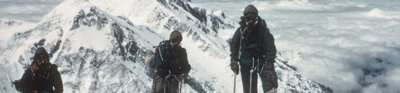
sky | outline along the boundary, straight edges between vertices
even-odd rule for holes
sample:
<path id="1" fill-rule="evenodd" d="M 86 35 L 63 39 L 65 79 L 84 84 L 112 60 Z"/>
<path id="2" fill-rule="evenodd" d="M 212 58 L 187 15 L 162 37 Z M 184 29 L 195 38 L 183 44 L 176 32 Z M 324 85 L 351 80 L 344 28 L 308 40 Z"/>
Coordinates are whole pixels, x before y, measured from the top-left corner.
<path id="1" fill-rule="evenodd" d="M 0 18 L 8 18 L 22 20 L 30 22 L 36 22 L 40 21 L 42 17 L 46 14 L 53 8 L 63 1 L 64 0 L 0 0 Z"/>

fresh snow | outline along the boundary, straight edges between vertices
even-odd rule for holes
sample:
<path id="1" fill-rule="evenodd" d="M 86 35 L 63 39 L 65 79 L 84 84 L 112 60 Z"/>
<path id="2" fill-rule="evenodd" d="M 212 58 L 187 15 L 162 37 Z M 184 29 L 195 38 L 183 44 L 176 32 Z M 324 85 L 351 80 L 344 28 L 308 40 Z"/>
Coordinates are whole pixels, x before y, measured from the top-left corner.
<path id="1" fill-rule="evenodd" d="M 71 46 L 75 46 L 73 47 L 77 49 L 72 49 L 74 50 L 78 50 L 80 46 L 81 47 L 91 48 L 95 50 L 95 51 L 99 51 L 106 50 L 111 47 L 112 47 L 111 43 L 107 43 L 111 41 L 112 40 L 108 39 L 107 34 L 112 34 L 110 33 L 103 33 L 106 31 L 101 31 L 91 30 L 93 29 L 97 29 L 94 27 L 80 27 L 83 29 L 75 30 L 75 33 L 74 33 L 69 37 L 71 41 Z M 77 51 L 73 51 L 75 52 Z"/>

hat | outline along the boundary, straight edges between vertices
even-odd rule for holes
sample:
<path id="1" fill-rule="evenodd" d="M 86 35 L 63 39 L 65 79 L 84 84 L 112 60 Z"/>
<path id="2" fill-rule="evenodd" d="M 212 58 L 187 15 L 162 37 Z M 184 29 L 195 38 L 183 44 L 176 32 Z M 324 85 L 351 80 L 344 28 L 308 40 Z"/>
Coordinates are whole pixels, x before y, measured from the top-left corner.
<path id="1" fill-rule="evenodd" d="M 243 13 L 245 15 L 249 13 L 252 13 L 258 15 L 258 11 L 255 6 L 250 4 L 251 5 L 246 6 L 246 7 Z"/>
<path id="2" fill-rule="evenodd" d="M 181 42 L 182 40 L 182 35 L 179 31 L 175 30 L 171 32 L 169 40 L 173 42 Z"/>

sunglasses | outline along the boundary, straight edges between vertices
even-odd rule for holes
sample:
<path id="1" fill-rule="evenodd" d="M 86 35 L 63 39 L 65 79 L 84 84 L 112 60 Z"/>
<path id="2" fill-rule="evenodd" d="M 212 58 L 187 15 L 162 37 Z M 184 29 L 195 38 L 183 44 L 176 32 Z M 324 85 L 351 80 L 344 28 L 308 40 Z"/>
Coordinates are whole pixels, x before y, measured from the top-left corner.
<path id="1" fill-rule="evenodd" d="M 245 15 L 244 18 L 245 21 L 251 21 L 249 20 L 255 21 L 257 17 L 258 16 L 252 13 L 249 13 Z"/>
<path id="2" fill-rule="evenodd" d="M 36 63 L 37 65 L 41 65 L 47 62 L 45 62 L 46 57 L 45 59 L 44 55 L 38 55 L 40 56 L 36 58 Z"/>

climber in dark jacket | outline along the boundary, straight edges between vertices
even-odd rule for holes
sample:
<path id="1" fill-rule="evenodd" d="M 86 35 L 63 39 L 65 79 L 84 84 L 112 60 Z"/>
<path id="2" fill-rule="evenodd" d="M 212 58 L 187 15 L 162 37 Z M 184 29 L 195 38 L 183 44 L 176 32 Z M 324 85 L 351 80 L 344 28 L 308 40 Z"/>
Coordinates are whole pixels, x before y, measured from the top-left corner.
<path id="1" fill-rule="evenodd" d="M 180 46 L 180 42 L 182 41 L 182 36 L 180 32 L 178 31 L 174 31 L 170 34 L 170 38 L 171 39 L 160 42 L 159 46 L 154 55 L 154 60 L 153 58 L 154 63 L 155 73 L 153 79 L 153 93 L 178 93 L 179 87 L 179 82 L 182 83 L 181 81 L 187 78 L 189 72 L 191 68 L 190 64 L 188 62 L 186 50 Z"/>
<path id="2" fill-rule="evenodd" d="M 248 5 L 245 9 L 243 13 L 244 15 L 239 22 L 240 26 L 234 34 L 232 41 L 230 45 L 231 57 L 231 63 L 230 65 L 235 74 L 239 74 L 239 63 L 240 65 L 240 70 L 242 78 L 243 87 L 244 93 L 252 93 L 257 93 L 257 71 L 261 79 L 264 92 L 271 92 L 275 91 L 278 86 L 277 83 L 277 77 L 276 73 L 274 69 L 274 65 L 276 54 L 276 48 L 274 43 L 274 39 L 267 26 L 264 20 L 259 17 L 257 9 L 252 5 Z M 250 86 L 252 88 L 249 90 Z"/>
<path id="3" fill-rule="evenodd" d="M 25 70 L 25 72 L 20 80 L 15 81 L 14 83 L 18 91 L 25 93 L 62 93 L 63 91 L 63 87 L 62 80 L 60 74 L 57 69 L 58 68 L 55 64 L 51 64 L 49 61 L 49 56 L 45 49 L 43 47 L 39 47 L 36 51 L 33 61 L 30 67 Z"/>

